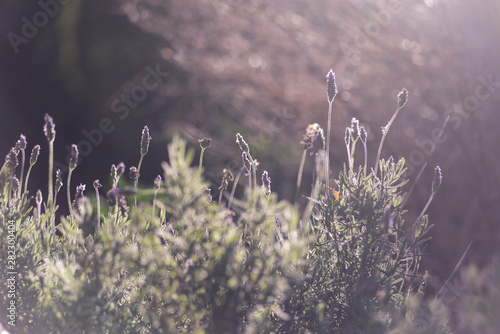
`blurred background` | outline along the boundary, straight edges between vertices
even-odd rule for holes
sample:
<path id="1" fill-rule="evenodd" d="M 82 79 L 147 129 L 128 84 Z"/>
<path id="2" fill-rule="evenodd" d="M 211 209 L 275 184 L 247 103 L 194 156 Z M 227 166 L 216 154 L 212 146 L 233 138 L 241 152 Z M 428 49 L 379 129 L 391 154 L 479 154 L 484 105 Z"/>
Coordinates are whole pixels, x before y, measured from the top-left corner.
<path id="1" fill-rule="evenodd" d="M 0 152 L 6 154 L 22 133 L 28 137 L 28 154 L 35 143 L 42 146 L 42 154 L 30 181 L 31 193 L 41 188 L 46 198 L 47 142 L 42 131 L 44 113 L 50 113 L 56 124 L 55 158 L 57 167 L 64 169 L 71 144 L 78 144 L 82 158 L 72 177 L 72 188 L 83 182 L 90 188 L 94 179 L 108 180 L 110 165 L 124 161 L 127 168 L 138 163 L 141 129 L 148 124 L 153 140 L 141 171 L 141 181 L 152 185 L 156 174 L 162 174 L 160 162 L 167 159 L 166 146 L 173 133 L 179 133 L 199 149 L 198 138 L 209 137 L 213 139 L 212 147 L 205 153 L 206 174 L 216 189 L 224 167 L 237 171 L 241 165 L 241 156 L 234 135 L 241 131 L 260 163 L 260 170 L 269 170 L 273 188 L 282 199 L 293 200 L 296 178 L 302 150 L 300 142 L 308 124 L 317 122 L 326 130 L 328 108 L 325 89 L 325 75 L 331 67 L 336 74 L 339 91 L 334 103 L 331 167 L 336 176 L 346 159 L 344 132 L 352 117 L 358 118 L 368 131 L 369 161 L 373 164 L 381 135 L 381 129 L 391 117 L 397 104 L 397 93 L 405 86 L 410 92 L 409 101 L 392 127 L 382 157 L 406 158 L 414 179 L 447 115 L 451 117 L 446 131 L 408 203 L 408 222 L 417 217 L 430 195 L 434 165 L 440 165 L 443 172 L 443 184 L 428 212 L 434 228 L 423 269 L 429 270 L 434 288 L 439 289 L 453 269 L 469 242 L 474 241 L 466 260 L 483 266 L 500 247 L 500 65 L 500 1 L 486 0 L 477 3 L 449 0 L 351 0 L 347 1 L 255 0 L 39 0 L 41 1 L 0 1 Z M 309 191 L 312 160 L 308 157 L 301 194 Z"/>

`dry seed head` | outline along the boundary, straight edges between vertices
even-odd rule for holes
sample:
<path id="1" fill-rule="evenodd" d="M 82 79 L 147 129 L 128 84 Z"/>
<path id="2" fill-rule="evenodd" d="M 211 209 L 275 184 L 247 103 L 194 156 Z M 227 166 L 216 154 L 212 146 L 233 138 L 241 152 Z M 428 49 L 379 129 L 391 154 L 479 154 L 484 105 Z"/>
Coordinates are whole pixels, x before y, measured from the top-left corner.
<path id="1" fill-rule="evenodd" d="M 129 168 L 129 178 L 133 180 L 135 180 L 139 178 L 140 174 L 138 172 L 137 168 L 133 166 Z"/>
<path id="2" fill-rule="evenodd" d="M 304 149 L 312 149 L 311 155 L 315 155 L 320 150 L 324 149 L 325 143 L 324 133 L 322 128 L 320 127 L 318 123 L 308 124 L 308 126 L 306 129 L 306 133 L 303 137 L 303 141 L 300 142 L 304 147 Z"/>

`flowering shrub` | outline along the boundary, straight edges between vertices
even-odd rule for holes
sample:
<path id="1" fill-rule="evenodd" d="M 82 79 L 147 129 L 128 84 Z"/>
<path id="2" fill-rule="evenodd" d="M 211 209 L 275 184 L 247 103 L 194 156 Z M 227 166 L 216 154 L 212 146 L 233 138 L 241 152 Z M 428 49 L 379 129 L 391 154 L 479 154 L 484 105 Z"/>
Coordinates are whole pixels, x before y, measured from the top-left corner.
<path id="1" fill-rule="evenodd" d="M 181 138 L 175 137 L 168 147 L 169 161 L 162 164 L 163 174 L 149 181 L 151 187 L 139 186 L 140 170 L 152 139 L 146 126 L 141 133 L 139 167 L 130 166 L 128 176 L 133 183 L 125 181 L 126 168 L 123 163 L 110 166 L 110 189 L 104 191 L 100 180 L 93 181 L 94 196 L 84 183 L 76 187 L 76 194 L 72 199 L 70 188 L 72 171 L 77 168 L 78 148 L 73 144 L 69 163 L 66 198 L 70 213 L 59 215 L 58 195 L 63 185 L 61 171 L 52 172 L 53 143 L 56 135 L 53 119 L 46 114 L 44 130 L 49 143 L 49 174 L 48 197 L 45 202 L 39 189 L 34 199 L 27 190 L 30 172 L 40 153 L 39 144 L 33 148 L 27 173 L 24 179 L 26 139 L 23 135 L 7 156 L 0 175 L 0 231 L 1 239 L 0 280 L 4 282 L 0 302 L 3 311 L 14 304 L 13 316 L 4 323 L 12 333 L 251 333 L 390 333 L 413 332 L 446 333 L 447 313 L 443 311 L 422 326 L 422 293 L 429 274 L 420 272 L 419 266 L 430 229 L 425 207 L 416 220 L 405 225 L 404 206 L 415 184 L 405 194 L 405 160 L 381 159 L 384 137 L 409 97 L 405 89 L 399 94 L 396 112 L 384 130 L 375 165 L 369 170 L 366 151 L 367 132 L 355 118 L 346 130 L 345 142 L 348 160 L 335 180 L 330 180 L 329 158 L 330 124 L 325 139 L 323 131 L 317 123 L 309 125 L 303 141 L 304 152 L 296 185 L 300 189 L 303 162 L 309 151 L 315 160 L 314 181 L 305 210 L 300 215 L 296 206 L 277 199 L 271 188 L 271 176 L 265 171 L 258 177 L 256 160 L 242 134 L 236 134 L 236 143 L 242 151 L 242 168 L 238 171 L 224 170 L 217 201 L 212 200 L 210 185 L 203 177 L 203 154 L 211 145 L 210 138 L 200 139 L 201 153 L 197 167 L 193 166 L 194 153 Z M 330 71 L 326 80 L 330 119 L 337 90 L 334 73 Z M 243 198 L 234 198 L 235 190 L 243 173 L 249 178 Z M 442 182 L 441 170 L 436 166 L 429 203 Z M 353 157 L 359 143 L 364 149 L 364 162 L 357 167 Z"/>

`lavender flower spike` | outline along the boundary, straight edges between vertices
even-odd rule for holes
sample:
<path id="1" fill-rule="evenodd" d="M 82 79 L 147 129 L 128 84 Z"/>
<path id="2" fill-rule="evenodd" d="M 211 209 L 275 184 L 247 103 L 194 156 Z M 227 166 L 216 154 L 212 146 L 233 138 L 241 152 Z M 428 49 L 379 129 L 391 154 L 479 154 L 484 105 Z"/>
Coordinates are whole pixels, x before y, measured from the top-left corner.
<path id="1" fill-rule="evenodd" d="M 150 137 L 149 128 L 146 126 L 145 126 L 142 132 L 141 141 L 141 155 L 145 155 L 148 153 L 149 145 L 150 142 L 152 138 Z"/>
<path id="2" fill-rule="evenodd" d="M 432 185 L 432 191 L 433 193 L 436 192 L 442 183 L 442 177 L 441 170 L 439 166 L 436 166 L 434 170 L 434 179 Z"/>
<path id="3" fill-rule="evenodd" d="M 333 102 L 334 99 L 338 91 L 335 78 L 335 73 L 334 73 L 331 68 L 326 77 L 327 79 L 327 88 L 326 86 L 328 101 L 329 103 Z"/>
<path id="4" fill-rule="evenodd" d="M 45 120 L 45 124 L 43 128 L 44 133 L 47 138 L 47 139 L 49 142 L 53 142 L 55 140 L 55 136 L 56 132 L 55 129 L 55 125 L 53 121 L 53 118 L 47 114 L 46 113 L 44 118 Z"/>

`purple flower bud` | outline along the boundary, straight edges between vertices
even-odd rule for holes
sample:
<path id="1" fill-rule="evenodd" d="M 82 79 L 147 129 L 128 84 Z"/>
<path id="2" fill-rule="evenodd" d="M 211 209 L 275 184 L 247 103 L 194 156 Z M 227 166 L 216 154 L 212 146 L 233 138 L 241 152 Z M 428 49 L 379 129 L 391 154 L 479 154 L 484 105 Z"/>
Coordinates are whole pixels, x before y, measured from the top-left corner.
<path id="1" fill-rule="evenodd" d="M 80 185 L 76 187 L 76 194 L 75 198 L 77 198 L 75 199 L 83 197 L 83 192 L 85 191 L 86 187 L 86 185 L 84 184 L 80 184 Z"/>
<path id="2" fill-rule="evenodd" d="M 14 149 L 16 148 L 12 148 L 5 158 L 5 162 L 7 169 L 9 177 L 14 175 L 16 169 L 19 164 L 18 158 L 17 157 L 18 153 L 19 152 Z"/>
<path id="3" fill-rule="evenodd" d="M 43 200 L 43 198 L 41 190 L 38 190 L 36 196 L 36 202 L 38 206 L 40 206 Z"/>
<path id="4" fill-rule="evenodd" d="M 249 173 L 251 172 L 251 165 L 250 161 L 246 152 L 242 152 L 242 159 L 244 166 L 244 167 L 248 174 Z"/>
<path id="5" fill-rule="evenodd" d="M 84 184 L 80 184 L 80 185 L 76 187 L 76 194 L 74 199 L 72 203 L 73 208 L 75 208 L 78 212 L 77 205 L 80 201 L 82 199 L 85 197 L 83 193 L 85 191 L 86 187 L 86 185 Z"/>
<path id="6" fill-rule="evenodd" d="M 326 77 L 327 79 L 327 86 L 326 86 L 328 102 L 330 103 L 333 102 L 333 101 L 338 91 L 336 83 L 335 74 L 331 68 Z"/>
<path id="7" fill-rule="evenodd" d="M 212 140 L 209 138 L 205 138 L 203 139 L 199 139 L 199 141 L 200 145 L 203 150 L 209 148 L 211 145 Z"/>
<path id="8" fill-rule="evenodd" d="M 93 183 L 93 187 L 96 189 L 100 188 L 101 186 L 102 188 L 102 184 L 101 184 L 99 179 L 96 179 Z"/>
<path id="9" fill-rule="evenodd" d="M 20 182 L 18 178 L 14 176 L 12 179 L 12 183 L 11 181 L 12 186 L 12 190 L 16 193 L 19 188 L 20 184 Z"/>
<path id="10" fill-rule="evenodd" d="M 37 145 L 33 147 L 32 152 L 30 158 L 30 165 L 32 166 L 36 163 L 40 153 L 40 145 Z"/>
<path id="11" fill-rule="evenodd" d="M 70 170 L 74 170 L 77 167 L 78 163 L 78 157 L 79 155 L 78 146 L 74 144 L 71 146 L 71 150 L 69 162 L 69 168 Z"/>
<path id="12" fill-rule="evenodd" d="M 363 125 L 362 127 L 361 125 L 360 130 L 360 135 L 361 141 L 365 144 L 366 144 L 367 138 L 367 133 Z"/>
<path id="13" fill-rule="evenodd" d="M 354 137 L 356 138 L 358 137 L 360 133 L 359 122 L 360 121 L 355 118 L 352 118 L 351 123 L 351 127 Z"/>
<path id="14" fill-rule="evenodd" d="M 121 177 L 125 171 L 125 164 L 122 162 L 120 162 L 116 168 L 117 168 L 117 177 Z"/>
<path id="15" fill-rule="evenodd" d="M 432 185 L 432 192 L 436 192 L 440 186 L 442 182 L 442 177 L 441 170 L 439 166 L 436 166 L 434 170 L 434 179 Z"/>
<path id="16" fill-rule="evenodd" d="M 351 139 L 351 135 L 352 129 L 350 127 L 346 127 L 345 135 L 344 139 L 346 146 L 349 146 Z"/>
<path id="17" fill-rule="evenodd" d="M 158 175 L 155 180 L 154 183 L 154 187 L 157 192 L 160 189 L 161 185 L 161 183 L 162 179 L 160 175 Z"/>
<path id="18" fill-rule="evenodd" d="M 21 133 L 20 138 L 16 143 L 16 149 L 19 150 L 24 150 L 26 148 L 27 144 L 26 137 L 22 134 Z"/>
<path id="19" fill-rule="evenodd" d="M 44 118 L 45 120 L 45 124 L 43 128 L 44 133 L 47 138 L 49 142 L 53 142 L 55 139 L 56 132 L 55 129 L 55 125 L 53 122 L 53 118 L 47 114 L 46 113 Z"/>
<path id="20" fill-rule="evenodd" d="M 56 172 L 55 187 L 55 191 L 56 193 L 59 192 L 63 184 L 62 177 L 62 173 L 60 169 L 59 168 Z"/>
<path id="21" fill-rule="evenodd" d="M 148 152 L 150 140 L 152 139 L 150 136 L 149 130 L 147 126 L 145 126 L 142 132 L 141 141 L 141 155 L 146 155 Z"/>
<path id="22" fill-rule="evenodd" d="M 248 155 L 249 151 L 249 147 L 247 143 L 245 141 L 240 133 L 237 133 L 236 136 L 236 142 L 239 146 L 242 151 L 247 153 Z"/>
<path id="23" fill-rule="evenodd" d="M 398 104 L 399 108 L 402 108 L 406 103 L 408 99 L 408 92 L 406 88 L 402 88 L 404 89 L 398 94 Z"/>
<path id="24" fill-rule="evenodd" d="M 271 178 L 269 176 L 267 171 L 264 171 L 262 175 L 262 186 L 265 187 L 266 187 L 267 184 L 267 190 L 268 190 L 266 195 L 267 197 L 270 193 L 271 195 Z"/>

